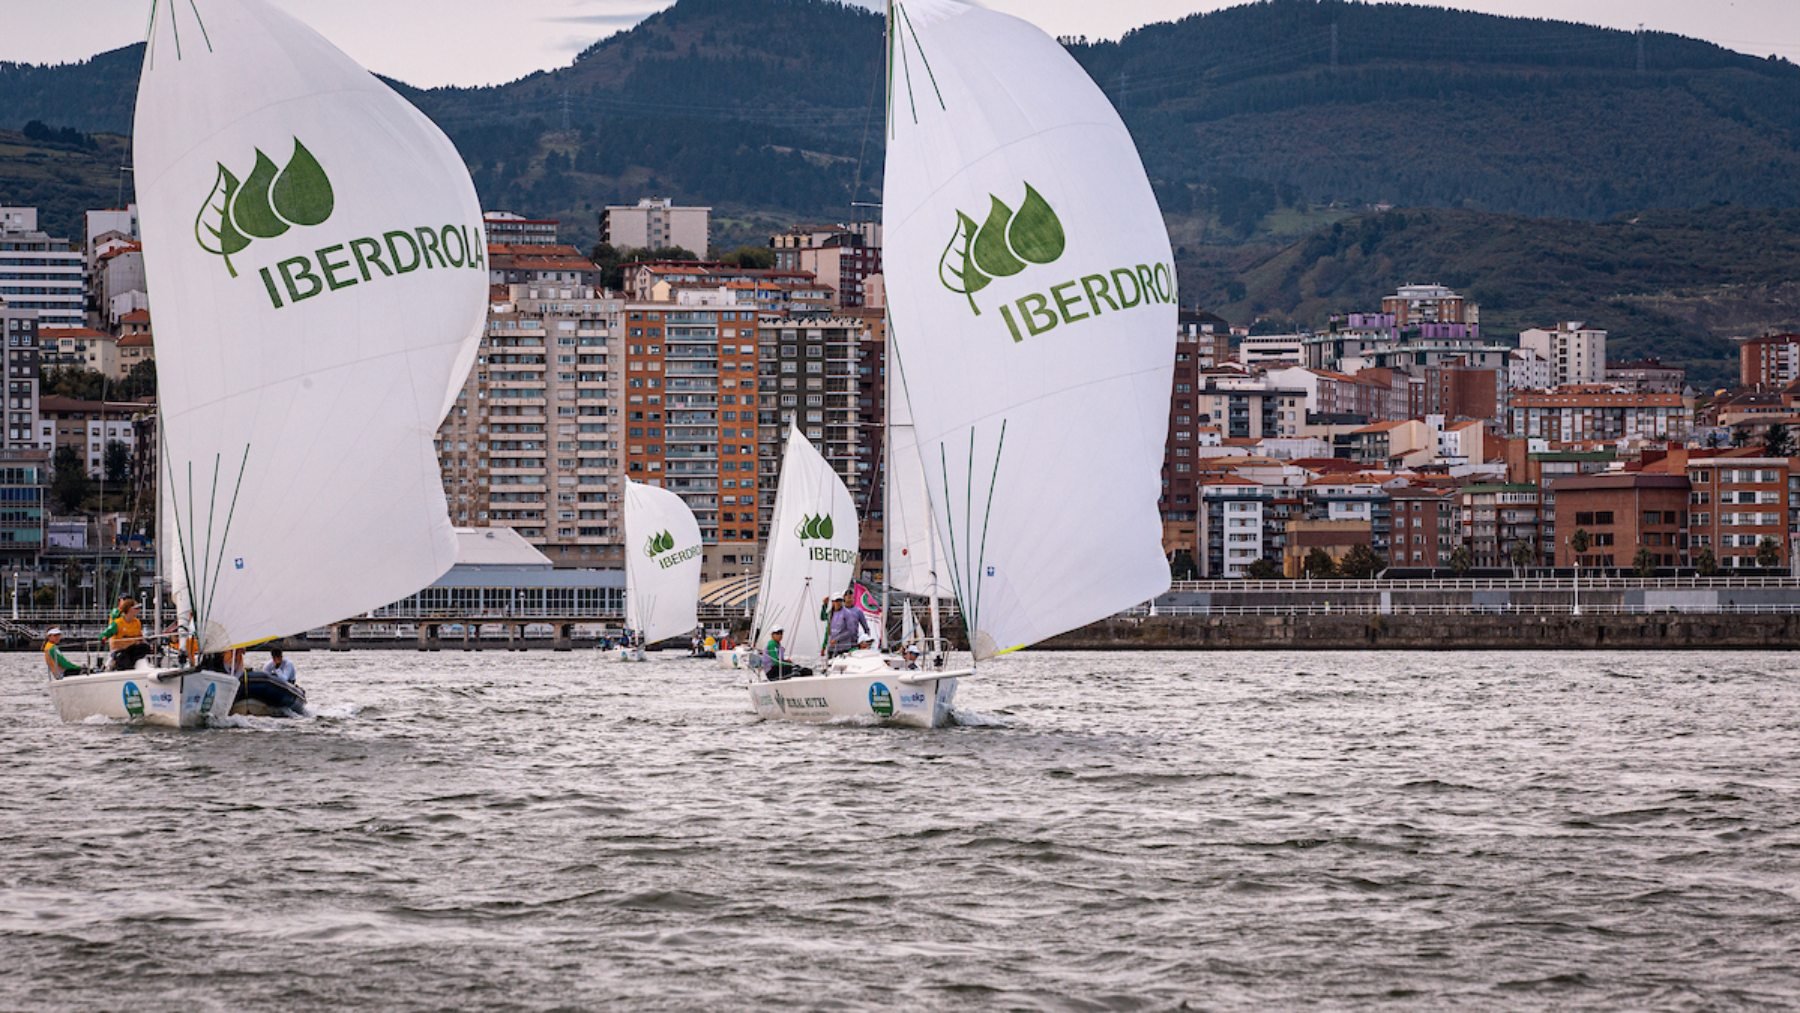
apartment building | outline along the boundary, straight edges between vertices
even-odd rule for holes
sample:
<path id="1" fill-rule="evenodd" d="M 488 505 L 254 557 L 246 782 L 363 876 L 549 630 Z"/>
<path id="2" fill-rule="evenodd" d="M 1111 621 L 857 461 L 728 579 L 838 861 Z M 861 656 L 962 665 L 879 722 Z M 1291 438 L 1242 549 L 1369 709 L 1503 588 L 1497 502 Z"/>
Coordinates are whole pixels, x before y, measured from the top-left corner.
<path id="1" fill-rule="evenodd" d="M 707 255 L 710 244 L 710 207 L 679 207 L 669 198 L 648 197 L 639 200 L 635 206 L 608 206 L 602 211 L 601 230 L 603 241 L 620 250 L 635 249 L 684 249 L 702 257 Z"/>
<path id="2" fill-rule="evenodd" d="M 560 566 L 620 566 L 623 562 L 621 414 L 624 399 L 620 355 L 624 303 L 582 285 L 513 285 L 495 291 L 477 362 L 439 432 L 439 454 L 452 521 L 459 527 L 510 527 Z"/>
<path id="3" fill-rule="evenodd" d="M 1483 484 L 1464 487 L 1458 492 L 1462 543 L 1472 550 L 1474 566 L 1494 568 L 1515 566 L 1514 553 L 1521 546 L 1526 546 L 1529 557 L 1527 565 L 1541 565 L 1548 556 L 1548 551 L 1542 543 L 1541 496 L 1536 485 L 1515 484 Z"/>
<path id="4" fill-rule="evenodd" d="M 135 417 L 153 412 L 155 406 L 149 403 L 84 401 L 56 395 L 45 395 L 39 398 L 37 449 L 47 453 L 53 464 L 57 450 L 68 448 L 79 454 L 91 478 L 103 478 L 106 447 L 115 441 L 130 449 L 136 442 Z"/>
<path id="5" fill-rule="evenodd" d="M 1739 344 L 1740 372 L 1740 385 L 1751 390 L 1770 390 L 1779 388 L 1800 379 L 1800 334 L 1778 334 L 1746 339 Z"/>
<path id="6" fill-rule="evenodd" d="M 851 225 L 821 226 L 800 225 L 772 237 L 770 244 L 775 253 L 777 270 L 807 273 L 835 291 L 838 310 L 858 309 L 867 305 L 866 280 L 882 271 L 881 229 L 879 223 L 859 223 Z"/>
<path id="7" fill-rule="evenodd" d="M 864 517 L 872 512 L 870 496 L 874 489 L 860 466 L 865 458 L 865 432 L 879 436 L 882 418 L 863 419 L 860 412 L 863 383 L 864 350 L 869 329 L 864 320 L 854 318 L 788 319 L 771 317 L 762 320 L 759 335 L 758 414 L 761 487 L 757 529 L 760 537 L 766 537 L 772 518 L 783 449 L 791 426 L 797 426 L 845 482 Z"/>
<path id="8" fill-rule="evenodd" d="M 1251 565 L 1272 555 L 1267 528 L 1272 516 L 1274 490 L 1249 480 L 1228 476 L 1209 480 L 1202 492 L 1197 543 L 1200 549 L 1196 559 L 1202 579 L 1242 578 Z"/>
<path id="9" fill-rule="evenodd" d="M 1658 567 L 1687 566 L 1690 484 L 1684 475 L 1641 472 L 1618 472 L 1564 478 L 1555 483 L 1554 563 L 1560 567 L 1573 566 L 1615 568 L 1634 567 L 1639 549 L 1647 550 Z M 1576 553 L 1574 540 L 1577 531 L 1587 534 L 1588 544 L 1584 552 Z"/>
<path id="10" fill-rule="evenodd" d="M 1381 313 L 1393 320 L 1393 327 L 1404 329 L 1417 325 L 1440 323 L 1479 324 L 1479 307 L 1447 287 L 1436 284 L 1414 284 L 1400 287 L 1394 295 L 1383 297 Z"/>
<path id="11" fill-rule="evenodd" d="M 6 385 L 5 426 L 0 428 L 0 450 L 38 449 L 38 420 L 41 377 L 39 354 L 39 330 L 36 310 L 14 309 L 0 299 L 0 338 L 3 342 Z"/>
<path id="12" fill-rule="evenodd" d="M 1452 554 L 1460 541 L 1460 512 L 1455 491 L 1415 485 L 1388 489 L 1391 513 L 1389 550 L 1386 556 L 1391 566 L 1398 568 L 1448 568 Z"/>
<path id="13" fill-rule="evenodd" d="M 559 221 L 547 219 L 529 219 L 509 211 L 490 211 L 483 214 L 488 245 L 517 246 L 559 246 Z"/>
<path id="14" fill-rule="evenodd" d="M 707 580 L 757 573 L 760 550 L 758 503 L 759 429 L 758 425 L 759 311 L 754 305 L 739 301 L 730 289 L 679 292 L 673 302 L 628 302 L 625 307 L 624 465 L 631 480 L 660 485 L 679 495 L 694 512 L 705 544 L 703 574 Z"/>
<path id="15" fill-rule="evenodd" d="M 17 567 L 34 565 L 45 543 L 47 490 L 50 481 L 49 452 L 39 449 L 9 445 L 0 449 L 0 566 Z"/>
<path id="16" fill-rule="evenodd" d="M 1306 393 L 1299 389 L 1271 386 L 1257 380 L 1209 376 L 1191 383 L 1178 379 L 1174 384 L 1173 402 L 1177 419 L 1191 412 L 1196 425 L 1218 425 L 1226 438 L 1297 437 L 1304 421 Z"/>
<path id="17" fill-rule="evenodd" d="M 1533 328 L 1521 332 L 1519 348 L 1530 350 L 1549 364 L 1553 386 L 1605 383 L 1607 370 L 1607 331 L 1586 326 L 1581 322 L 1560 322 L 1552 329 Z"/>
<path id="18" fill-rule="evenodd" d="M 1679 394 L 1620 392 L 1602 385 L 1516 393 L 1509 399 L 1509 433 L 1516 437 L 1542 438 L 1554 443 L 1668 441 L 1686 441 L 1692 429 L 1692 406 Z"/>
<path id="19" fill-rule="evenodd" d="M 601 284 L 600 268 L 573 246 L 544 244 L 529 242 L 520 244 L 493 243 L 488 246 L 488 266 L 491 284 L 500 286 L 531 285 L 597 289 Z"/>
<path id="20" fill-rule="evenodd" d="M 37 208 L 0 206 L 0 300 L 15 310 L 36 310 L 41 328 L 78 328 L 85 325 L 87 297 L 83 252 L 72 247 L 67 239 L 54 238 L 39 229 Z"/>
<path id="21" fill-rule="evenodd" d="M 1790 558 L 1789 499 L 1790 459 L 1782 458 L 1730 457 L 1688 458 L 1685 472 L 1689 490 L 1688 512 L 1689 554 L 1696 557 L 1704 550 L 1710 550 L 1723 570 L 1758 567 L 1757 554 L 1766 539 L 1776 545 L 1776 564 L 1786 566 Z"/>

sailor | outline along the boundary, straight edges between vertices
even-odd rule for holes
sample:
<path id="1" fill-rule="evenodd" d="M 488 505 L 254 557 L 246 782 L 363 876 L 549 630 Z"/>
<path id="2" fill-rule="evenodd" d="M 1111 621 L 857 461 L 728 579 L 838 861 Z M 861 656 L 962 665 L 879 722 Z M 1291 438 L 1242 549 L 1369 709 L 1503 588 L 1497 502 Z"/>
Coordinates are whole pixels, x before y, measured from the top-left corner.
<path id="1" fill-rule="evenodd" d="M 845 603 L 843 594 L 833 599 L 829 623 L 828 658 L 853 651 L 864 631 L 863 611 L 857 606 Z"/>
<path id="2" fill-rule="evenodd" d="M 139 605 L 135 600 L 125 599 L 121 603 L 119 615 L 106 627 L 102 634 L 112 652 L 109 668 L 118 671 L 128 670 L 135 666 L 136 662 L 150 653 L 150 647 L 144 639 Z"/>
<path id="3" fill-rule="evenodd" d="M 777 626 L 770 631 L 770 638 L 765 649 L 768 661 L 767 680 L 772 681 L 779 681 L 792 678 L 807 677 L 813 674 L 811 670 L 794 664 L 787 660 L 786 653 L 783 645 L 784 627 Z"/>
<path id="4" fill-rule="evenodd" d="M 47 631 L 43 651 L 47 667 L 53 679 L 82 674 L 83 668 L 66 657 L 61 651 L 59 646 L 64 632 L 59 628 L 52 628 Z"/>
<path id="5" fill-rule="evenodd" d="M 291 685 L 297 683 L 297 673 L 293 664 L 285 659 L 282 649 L 273 649 L 270 653 L 270 660 L 260 672 L 265 675 Z"/>
<path id="6" fill-rule="evenodd" d="M 905 670 L 919 670 L 920 664 L 921 650 L 917 644 L 908 644 L 904 650 L 903 655 L 905 661 L 903 666 Z"/>

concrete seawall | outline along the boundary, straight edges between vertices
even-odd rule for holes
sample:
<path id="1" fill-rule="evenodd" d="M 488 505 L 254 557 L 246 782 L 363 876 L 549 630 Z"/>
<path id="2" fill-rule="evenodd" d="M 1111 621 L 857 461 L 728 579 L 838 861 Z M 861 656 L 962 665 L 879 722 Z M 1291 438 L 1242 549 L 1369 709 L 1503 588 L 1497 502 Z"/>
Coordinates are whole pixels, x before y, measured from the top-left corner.
<path id="1" fill-rule="evenodd" d="M 1412 650 L 1427 651 L 1466 650 L 1785 650 L 1800 648 L 1800 614 L 1535 614 L 1206 616 L 1202 615 L 1114 618 L 1053 639 L 1037 647 L 1042 650 Z"/>

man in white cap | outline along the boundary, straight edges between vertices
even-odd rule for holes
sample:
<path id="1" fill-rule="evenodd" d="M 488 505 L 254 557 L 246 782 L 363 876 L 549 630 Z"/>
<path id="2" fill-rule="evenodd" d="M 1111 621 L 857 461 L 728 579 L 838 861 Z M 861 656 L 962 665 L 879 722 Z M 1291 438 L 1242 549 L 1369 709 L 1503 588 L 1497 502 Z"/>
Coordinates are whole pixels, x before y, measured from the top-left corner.
<path id="1" fill-rule="evenodd" d="M 82 674 L 83 668 L 66 657 L 61 651 L 59 646 L 64 632 L 59 628 L 52 628 L 46 632 L 46 640 L 43 650 L 47 667 L 53 679 Z"/>

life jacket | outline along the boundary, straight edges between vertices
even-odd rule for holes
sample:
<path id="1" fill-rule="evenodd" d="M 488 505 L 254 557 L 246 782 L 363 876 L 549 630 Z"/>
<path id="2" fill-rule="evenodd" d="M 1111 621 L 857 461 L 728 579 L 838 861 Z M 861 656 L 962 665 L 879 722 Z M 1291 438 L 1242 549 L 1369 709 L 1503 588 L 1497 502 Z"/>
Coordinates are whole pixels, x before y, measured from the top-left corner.
<path id="1" fill-rule="evenodd" d="M 46 641 L 42 648 L 44 660 L 49 671 L 54 676 L 60 676 L 63 672 L 62 666 L 57 661 L 54 655 L 58 646 Z"/>
<path id="2" fill-rule="evenodd" d="M 120 650 L 141 643 L 143 638 L 141 619 L 133 617 L 121 616 L 116 621 L 115 635 L 109 640 L 109 647 L 113 650 Z"/>

